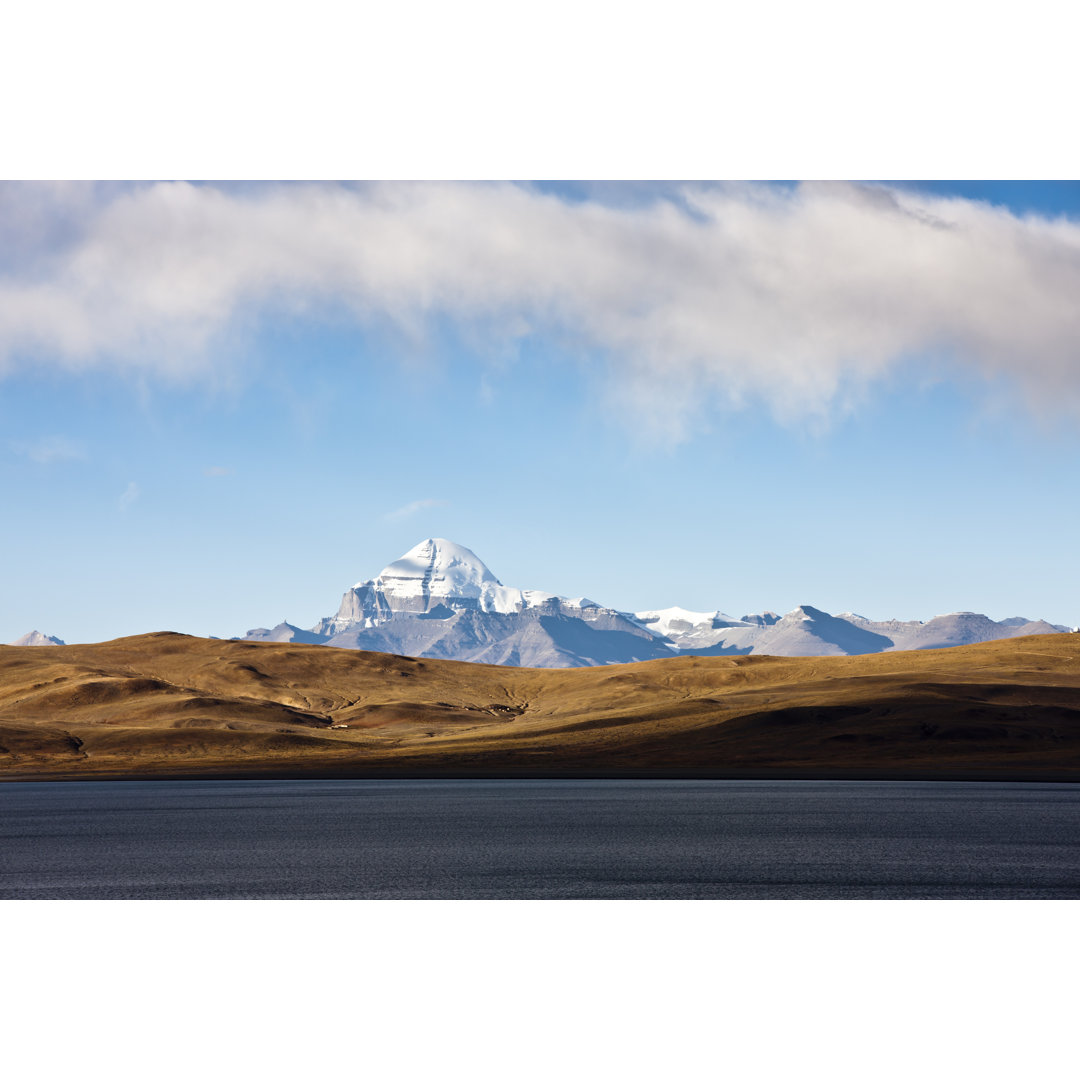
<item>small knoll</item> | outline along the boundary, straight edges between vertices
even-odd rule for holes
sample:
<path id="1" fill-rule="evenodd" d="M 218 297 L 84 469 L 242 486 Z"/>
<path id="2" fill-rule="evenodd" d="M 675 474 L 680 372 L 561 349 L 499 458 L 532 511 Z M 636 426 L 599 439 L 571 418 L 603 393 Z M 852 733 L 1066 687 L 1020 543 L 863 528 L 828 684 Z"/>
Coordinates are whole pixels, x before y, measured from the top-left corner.
<path id="1" fill-rule="evenodd" d="M 682 656 L 630 664 L 564 669 L 495 666 L 285 642 L 223 641 L 162 632 L 103 643 L 34 649 L 0 645 L 0 779 L 130 776 L 379 776 L 406 775 L 502 776 L 894 776 L 1080 779 L 1080 638 L 1062 634 L 1011 638 L 955 648 L 849 656 Z M 832 618 L 811 609 L 800 609 L 801 620 Z"/>

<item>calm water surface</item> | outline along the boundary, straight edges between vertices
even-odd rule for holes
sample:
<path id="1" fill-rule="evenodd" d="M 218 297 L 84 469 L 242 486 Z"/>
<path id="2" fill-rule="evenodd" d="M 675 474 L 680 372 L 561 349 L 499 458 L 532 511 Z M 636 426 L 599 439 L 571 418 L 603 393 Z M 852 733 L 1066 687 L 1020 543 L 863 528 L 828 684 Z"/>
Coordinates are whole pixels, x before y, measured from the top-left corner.
<path id="1" fill-rule="evenodd" d="M 912 782 L 726 781 L 365 781 L 195 781 L 0 784 L 0 898 L 353 898 L 386 899 L 565 898 L 708 899 L 741 898 L 1080 898 L 1080 787 L 1068 785 Z"/>

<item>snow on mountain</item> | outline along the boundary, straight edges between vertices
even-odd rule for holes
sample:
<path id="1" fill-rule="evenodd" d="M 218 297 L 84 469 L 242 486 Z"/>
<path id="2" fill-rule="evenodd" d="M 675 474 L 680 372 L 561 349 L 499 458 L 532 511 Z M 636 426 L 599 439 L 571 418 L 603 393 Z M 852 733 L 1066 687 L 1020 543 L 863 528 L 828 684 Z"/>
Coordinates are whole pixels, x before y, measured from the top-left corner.
<path id="1" fill-rule="evenodd" d="M 742 620 L 735 619 L 718 611 L 704 613 L 692 611 L 676 606 L 659 610 L 636 612 L 633 617 L 640 623 L 655 633 L 664 636 L 679 635 L 707 629 L 716 629 L 746 625 Z"/>
<path id="2" fill-rule="evenodd" d="M 722 643 L 737 644 L 739 635 L 733 632 L 742 629 L 752 635 L 754 626 L 746 621 L 735 619 L 719 611 L 707 612 L 695 612 L 676 606 L 671 608 L 633 613 L 631 618 L 652 633 L 667 640 L 672 648 L 680 651 L 708 649 Z"/>
<path id="3" fill-rule="evenodd" d="M 287 622 L 283 621 L 271 629 L 257 628 L 249 631 L 245 636 L 246 640 L 277 642 L 295 642 L 309 644 L 322 644 L 327 640 L 325 636 L 310 631 L 306 631 Z"/>
<path id="4" fill-rule="evenodd" d="M 588 600 L 567 601 L 547 592 L 505 587 L 471 550 L 446 539 L 429 537 L 386 567 L 373 579 L 358 582 L 344 596 L 337 614 L 320 622 L 313 631 L 328 636 L 361 626 L 370 629 L 397 615 L 405 613 L 437 617 L 442 610 L 477 610 L 498 614 L 510 614 L 550 606 L 552 602 L 578 609 L 594 605 Z"/>
<path id="5" fill-rule="evenodd" d="M 751 614 L 742 616 L 740 622 L 757 626 L 764 627 L 770 626 L 781 620 L 782 616 L 772 611 L 768 611 L 761 614 Z"/>
<path id="6" fill-rule="evenodd" d="M 538 606 L 556 598 L 553 594 L 537 590 L 523 590 L 504 586 L 471 550 L 446 539 L 432 538 L 424 541 L 385 568 L 374 581 L 361 582 L 354 586 L 354 590 L 371 587 L 379 590 L 393 611 L 427 611 L 443 602 L 456 607 L 473 607 L 488 612 L 507 614 Z M 592 602 L 578 601 L 585 606 Z"/>
<path id="7" fill-rule="evenodd" d="M 485 591 L 499 587 L 501 583 L 471 550 L 444 539 L 427 539 L 384 568 L 375 580 L 385 595 L 399 601 L 399 610 L 410 610 L 417 599 L 423 602 L 423 610 L 427 610 L 433 599 L 454 598 L 478 600 Z M 362 581 L 353 586 L 354 590 L 373 583 Z"/>
<path id="8" fill-rule="evenodd" d="M 585 598 L 569 599 L 545 591 L 505 587 L 474 552 L 450 540 L 429 537 L 383 569 L 376 577 L 361 581 L 345 592 L 337 612 L 305 631 L 286 622 L 248 632 L 248 640 L 297 642 L 516 666 L 569 667 L 628 662 L 680 655 L 762 654 L 788 656 L 851 655 L 908 649 L 930 649 L 1067 629 L 1018 617 L 996 622 L 983 615 L 960 611 L 922 622 L 874 621 L 850 612 L 835 616 L 806 604 L 782 616 L 771 611 L 734 618 L 718 610 L 701 612 L 677 607 L 627 613 L 603 606 Z"/>
<path id="9" fill-rule="evenodd" d="M 308 632 L 284 622 L 271 629 L 260 628 L 246 634 L 248 640 L 309 642 L 341 647 L 523 666 L 569 667 L 657 658 L 671 653 L 671 649 L 629 617 L 583 597 L 568 599 L 545 591 L 505 587 L 473 551 L 444 538 L 428 538 L 383 569 L 376 577 L 358 582 L 344 595 L 336 615 L 322 619 Z"/>
<path id="10" fill-rule="evenodd" d="M 47 646 L 60 646 L 65 645 L 64 641 L 56 637 L 43 634 L 36 630 L 33 630 L 8 644 L 15 646 L 30 646 L 34 647 Z"/>

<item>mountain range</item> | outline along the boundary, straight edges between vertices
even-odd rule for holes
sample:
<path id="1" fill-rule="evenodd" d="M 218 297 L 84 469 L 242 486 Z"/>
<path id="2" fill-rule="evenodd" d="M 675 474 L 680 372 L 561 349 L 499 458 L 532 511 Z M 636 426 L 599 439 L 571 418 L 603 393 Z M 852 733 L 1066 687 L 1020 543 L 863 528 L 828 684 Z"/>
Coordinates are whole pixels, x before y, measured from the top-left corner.
<path id="1" fill-rule="evenodd" d="M 374 576 L 347 589 L 336 612 L 306 631 L 287 622 L 248 631 L 243 640 L 321 644 L 333 647 L 510 666 L 564 668 L 631 662 L 681 655 L 713 656 L 759 654 L 782 656 L 852 655 L 941 648 L 1037 634 L 1067 632 L 1072 628 L 1017 616 L 999 622 L 973 612 L 958 612 L 923 621 L 874 621 L 849 612 L 834 615 L 805 604 L 782 616 L 772 611 L 733 618 L 719 611 L 695 612 L 678 607 L 630 613 L 603 606 L 585 598 L 568 599 L 548 592 L 505 587 L 471 550 L 446 539 L 428 538 Z"/>

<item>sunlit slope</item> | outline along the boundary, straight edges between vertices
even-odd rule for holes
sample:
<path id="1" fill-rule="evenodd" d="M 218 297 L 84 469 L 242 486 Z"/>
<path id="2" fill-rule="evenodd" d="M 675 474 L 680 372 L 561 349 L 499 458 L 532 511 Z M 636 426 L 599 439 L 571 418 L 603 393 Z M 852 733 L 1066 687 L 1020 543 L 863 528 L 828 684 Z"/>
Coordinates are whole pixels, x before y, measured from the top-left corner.
<path id="1" fill-rule="evenodd" d="M 681 657 L 627 665 L 569 669 L 509 668 L 290 644 L 219 641 L 163 633 L 92 645 L 33 649 L 0 646 L 0 776 L 189 775 L 575 775 L 909 775 L 1080 776 L 1080 636 L 1059 634 L 1015 639 L 942 650 L 841 657 Z"/>

